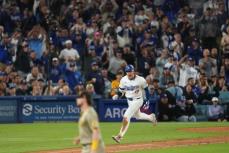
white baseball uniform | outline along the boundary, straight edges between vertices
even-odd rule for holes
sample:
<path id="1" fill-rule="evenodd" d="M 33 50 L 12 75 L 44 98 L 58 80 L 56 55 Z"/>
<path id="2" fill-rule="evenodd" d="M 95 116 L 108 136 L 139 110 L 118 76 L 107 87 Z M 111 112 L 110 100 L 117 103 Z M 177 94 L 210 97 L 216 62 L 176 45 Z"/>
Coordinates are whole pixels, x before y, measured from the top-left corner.
<path id="1" fill-rule="evenodd" d="M 127 99 L 128 105 L 128 107 L 124 115 L 124 117 L 125 117 L 129 120 L 133 117 L 135 117 L 137 119 L 148 120 L 152 121 L 152 117 L 149 115 L 140 112 L 140 108 L 143 104 L 143 99 L 145 96 L 145 94 L 144 89 L 149 86 L 148 85 L 146 81 L 143 77 L 136 75 L 134 79 L 131 80 L 126 76 L 123 77 L 120 82 L 119 89 L 122 92 L 124 92 Z"/>

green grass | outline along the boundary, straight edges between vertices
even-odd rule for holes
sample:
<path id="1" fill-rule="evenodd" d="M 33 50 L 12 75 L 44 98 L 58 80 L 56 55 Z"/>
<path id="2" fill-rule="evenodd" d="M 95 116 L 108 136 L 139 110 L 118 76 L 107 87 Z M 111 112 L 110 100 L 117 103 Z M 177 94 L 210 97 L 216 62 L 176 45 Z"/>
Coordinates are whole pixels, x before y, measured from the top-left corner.
<path id="1" fill-rule="evenodd" d="M 72 145 L 72 141 L 75 135 L 77 135 L 77 123 L 35 123 L 33 124 L 0 124 L 0 153 L 19 153 L 31 151 L 45 150 L 60 149 L 77 147 Z M 203 133 L 195 133 L 176 130 L 181 128 L 196 127 L 224 126 L 229 126 L 229 123 L 159 123 L 158 126 L 154 127 L 149 123 L 131 123 L 128 131 L 122 143 L 130 143 L 145 142 L 154 140 L 162 140 L 175 139 L 190 138 L 207 137 L 217 135 L 229 135 L 229 132 L 217 133 L 219 132 Z M 112 135 L 116 134 L 119 130 L 121 123 L 101 123 L 102 134 L 106 144 L 114 144 L 111 138 Z"/>
<path id="2" fill-rule="evenodd" d="M 182 147 L 178 147 L 162 149 L 148 150 L 139 151 L 133 152 L 135 151 L 129 152 L 121 152 L 124 153 L 228 153 L 229 151 L 229 143 L 225 143 L 221 144 L 212 144 L 196 146 Z"/>

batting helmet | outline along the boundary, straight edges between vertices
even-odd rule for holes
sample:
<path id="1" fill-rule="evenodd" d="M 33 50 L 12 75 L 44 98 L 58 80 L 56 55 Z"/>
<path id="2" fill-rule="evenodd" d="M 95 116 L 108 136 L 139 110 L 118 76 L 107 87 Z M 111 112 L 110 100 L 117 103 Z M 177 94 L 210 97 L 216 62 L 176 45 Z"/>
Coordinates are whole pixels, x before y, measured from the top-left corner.
<path id="1" fill-rule="evenodd" d="M 134 70 L 134 66 L 130 64 L 125 67 L 125 72 L 133 72 Z"/>

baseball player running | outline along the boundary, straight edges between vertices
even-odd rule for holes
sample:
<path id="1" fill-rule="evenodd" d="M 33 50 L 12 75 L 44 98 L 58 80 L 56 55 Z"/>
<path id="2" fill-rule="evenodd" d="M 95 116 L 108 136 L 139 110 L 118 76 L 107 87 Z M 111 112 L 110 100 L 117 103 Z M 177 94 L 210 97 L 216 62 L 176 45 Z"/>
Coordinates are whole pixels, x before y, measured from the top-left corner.
<path id="1" fill-rule="evenodd" d="M 82 146 L 82 152 L 80 153 L 105 153 L 104 144 L 100 132 L 98 118 L 97 114 L 93 107 L 91 105 L 91 98 L 89 94 L 85 92 L 82 92 L 77 99 L 77 105 L 79 108 L 80 106 L 81 114 L 79 121 L 79 135 L 74 141 L 75 144 L 79 144 L 79 142 Z"/>
<path id="2" fill-rule="evenodd" d="M 144 101 L 149 104 L 149 95 L 148 86 L 145 79 L 142 77 L 135 74 L 134 67 L 133 65 L 127 65 L 125 68 L 126 76 L 125 76 L 121 79 L 119 87 L 119 92 L 111 98 L 114 100 L 118 99 L 119 97 L 125 95 L 127 99 L 128 105 L 128 107 L 123 117 L 122 125 L 120 131 L 118 135 L 111 137 L 119 144 L 121 140 L 127 131 L 130 121 L 131 118 L 134 117 L 137 119 L 142 120 L 147 120 L 151 122 L 155 125 L 156 125 L 157 121 L 155 115 L 153 113 L 149 115 L 144 113 L 140 112 L 140 108 L 143 104 Z"/>

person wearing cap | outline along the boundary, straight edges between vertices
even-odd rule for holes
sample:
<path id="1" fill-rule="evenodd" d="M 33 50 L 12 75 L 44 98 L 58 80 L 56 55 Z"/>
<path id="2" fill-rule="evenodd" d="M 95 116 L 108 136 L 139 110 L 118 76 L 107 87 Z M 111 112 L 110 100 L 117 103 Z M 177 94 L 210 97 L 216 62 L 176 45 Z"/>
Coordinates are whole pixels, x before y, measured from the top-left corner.
<path id="1" fill-rule="evenodd" d="M 176 82 L 174 80 L 170 80 L 167 85 L 167 87 L 166 91 L 167 91 L 174 97 L 176 101 L 181 99 L 183 95 L 183 91 L 181 87 L 174 83 Z"/>
<path id="2" fill-rule="evenodd" d="M 171 121 L 173 118 L 173 105 L 170 104 L 168 98 L 169 98 L 167 94 L 166 93 L 162 93 L 160 96 L 160 98 L 158 106 L 158 113 L 159 111 L 158 120 L 161 121 Z"/>
<path id="3" fill-rule="evenodd" d="M 87 83 L 91 84 L 95 87 L 94 88 L 97 95 L 103 96 L 105 88 L 105 83 L 100 70 L 99 67 L 98 63 L 95 61 L 91 63 L 91 71 L 86 75 L 86 79 Z"/>
<path id="4" fill-rule="evenodd" d="M 212 103 L 212 104 L 208 106 L 208 120 L 211 121 L 223 121 L 225 119 L 224 115 L 224 111 L 222 106 L 220 105 L 219 100 L 217 97 L 213 97 L 211 101 Z"/>
<path id="5" fill-rule="evenodd" d="M 51 82 L 53 83 L 57 83 L 60 78 L 62 74 L 62 72 L 61 68 L 59 64 L 59 59 L 57 57 L 53 57 L 55 58 L 52 58 L 52 63 L 50 71 L 50 76 L 49 80 L 53 81 Z"/>
<path id="6" fill-rule="evenodd" d="M 14 83 L 10 83 L 8 89 L 7 93 L 5 94 L 8 96 L 16 96 L 16 84 Z"/>
<path id="7" fill-rule="evenodd" d="M 180 99 L 176 101 L 176 104 L 174 108 L 174 114 L 176 121 L 183 122 L 196 122 L 196 118 L 195 115 L 196 111 L 194 105 L 193 106 L 193 101 L 185 99 L 185 97 L 181 97 Z"/>
<path id="8" fill-rule="evenodd" d="M 120 131 L 116 136 L 112 136 L 113 140 L 119 143 L 124 136 L 128 129 L 130 122 L 131 118 L 134 117 L 137 119 L 142 120 L 146 120 L 152 122 L 155 126 L 157 121 L 154 113 L 148 115 L 140 111 L 141 107 L 145 109 L 150 106 L 149 105 L 149 94 L 148 85 L 146 81 L 143 77 L 136 75 L 136 73 L 133 65 L 127 65 L 125 68 L 126 75 L 121 79 L 118 92 L 111 99 L 116 100 L 120 97 L 125 96 L 127 99 L 128 107 L 123 117 L 122 125 Z"/>
<path id="9" fill-rule="evenodd" d="M 5 82 L 6 82 L 6 81 L 7 73 L 6 75 L 5 71 L 0 71 L 0 83 Z"/>
<path id="10" fill-rule="evenodd" d="M 153 28 L 147 28 L 144 32 L 144 34 L 140 43 L 140 47 L 143 48 L 148 48 L 152 49 L 155 48 L 158 41 L 158 39 L 155 33 L 155 31 L 153 31 Z"/>
<path id="11" fill-rule="evenodd" d="M 91 63 L 95 61 L 98 63 L 99 63 L 101 58 L 100 57 L 96 55 L 95 47 L 94 45 L 90 45 L 88 48 L 86 56 L 84 56 L 83 71 L 85 75 L 87 75 L 91 69 Z"/>
<path id="12" fill-rule="evenodd" d="M 4 34 L 2 40 L 0 42 L 0 63 L 7 64 L 10 60 L 11 62 L 11 58 L 9 52 L 9 47 L 10 45 L 8 39 L 9 38 L 7 34 Z"/>
<path id="13" fill-rule="evenodd" d="M 187 52 L 188 56 L 193 58 L 195 62 L 195 65 L 198 65 L 199 63 L 200 58 L 201 60 L 202 54 L 202 48 L 200 46 L 199 40 L 197 38 L 193 38 L 191 42 L 192 42 L 190 46 L 187 47 Z"/>
<path id="14" fill-rule="evenodd" d="M 65 43 L 65 48 L 60 52 L 59 59 L 63 59 L 65 62 L 71 57 L 72 59 L 73 57 L 75 61 L 79 60 L 80 57 L 78 51 L 72 47 L 72 41 L 70 40 L 66 40 Z"/>
<path id="15" fill-rule="evenodd" d="M 192 77 L 195 81 L 199 79 L 199 73 L 196 68 L 195 66 L 195 62 L 193 58 L 188 56 L 187 54 L 186 56 L 185 56 L 179 61 L 178 65 L 180 69 L 180 76 L 178 84 L 183 87 L 187 84 L 188 78 Z"/>
<path id="16" fill-rule="evenodd" d="M 179 58 L 171 54 L 170 56 L 169 54 L 168 61 L 164 66 L 165 67 L 167 67 L 170 71 L 173 76 L 176 83 L 177 83 L 177 81 L 179 77 L 179 64 L 178 66 L 179 62 Z"/>
<path id="17" fill-rule="evenodd" d="M 70 57 L 66 62 L 64 66 L 64 68 L 62 68 L 62 74 L 64 74 L 65 79 L 69 86 L 72 92 L 76 91 L 74 89 L 76 85 L 77 85 L 79 81 L 82 81 L 82 74 L 75 61 L 73 57 Z"/>

